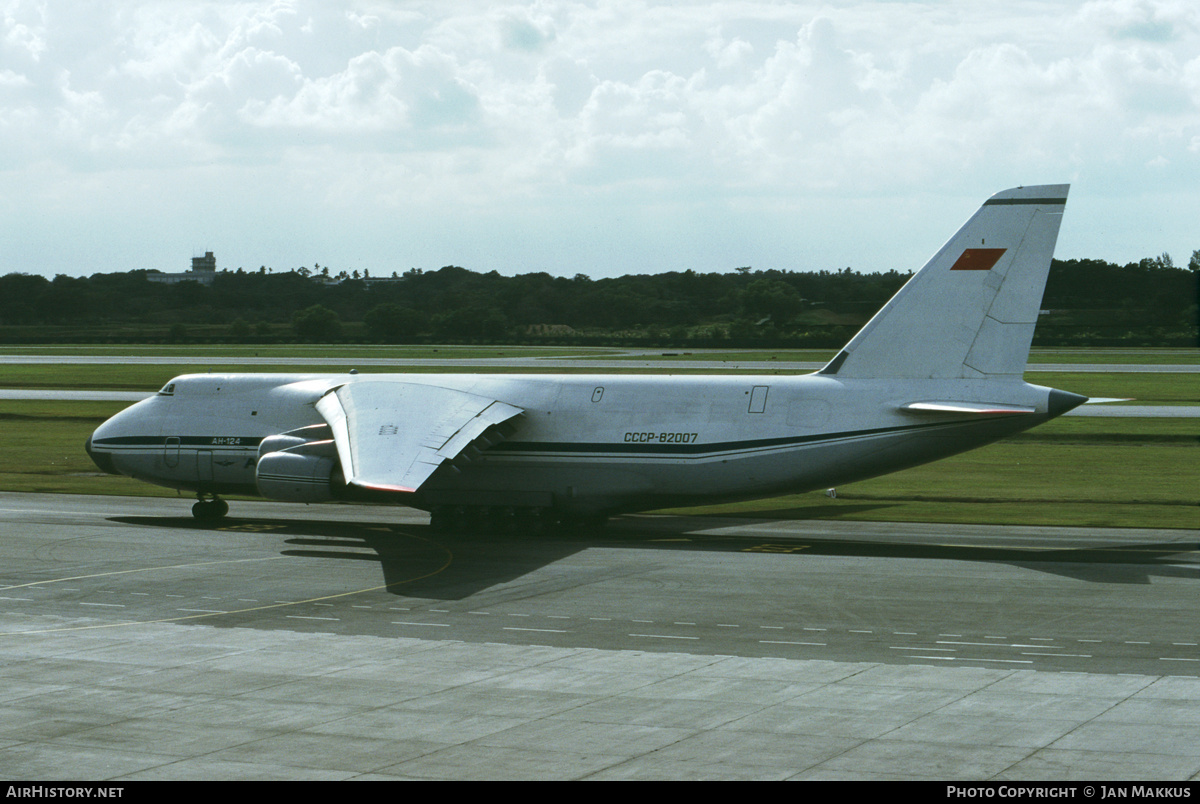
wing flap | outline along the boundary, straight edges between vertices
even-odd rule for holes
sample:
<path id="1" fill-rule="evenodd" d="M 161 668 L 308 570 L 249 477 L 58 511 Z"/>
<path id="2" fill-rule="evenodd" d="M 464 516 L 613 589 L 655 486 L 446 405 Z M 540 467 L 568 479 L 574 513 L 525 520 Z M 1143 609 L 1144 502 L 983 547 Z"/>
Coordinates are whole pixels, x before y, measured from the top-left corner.
<path id="1" fill-rule="evenodd" d="M 410 492 L 417 490 L 442 463 L 456 458 L 480 438 L 486 447 L 504 435 L 500 427 L 523 413 L 522 409 L 494 399 L 454 389 L 406 382 L 365 380 L 348 383 L 331 390 L 317 402 L 316 408 L 331 426 L 346 483 L 373 489 Z"/>

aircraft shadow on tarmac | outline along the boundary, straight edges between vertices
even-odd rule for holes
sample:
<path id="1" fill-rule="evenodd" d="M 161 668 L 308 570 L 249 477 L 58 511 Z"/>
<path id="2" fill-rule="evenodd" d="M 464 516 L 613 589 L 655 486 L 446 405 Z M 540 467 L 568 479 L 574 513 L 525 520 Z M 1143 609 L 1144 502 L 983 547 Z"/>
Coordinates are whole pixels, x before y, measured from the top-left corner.
<path id="1" fill-rule="evenodd" d="M 538 535 L 503 533 L 439 533 L 424 525 L 396 525 L 383 521 L 371 523 L 317 520 L 281 520 L 230 518 L 214 528 L 188 517 L 113 517 L 127 525 L 223 531 L 231 535 L 268 532 L 283 539 L 281 555 L 299 558 L 379 563 L 388 592 L 398 596 L 457 601 L 520 578 L 584 550 L 612 548 L 665 551 L 773 553 L 785 560 L 815 556 L 944 560 L 1001 563 L 1092 583 L 1149 584 L 1152 577 L 1200 580 L 1200 565 L 1185 555 L 1200 548 L 1193 542 L 1029 549 L 847 538 L 788 537 L 777 535 L 696 533 L 696 517 L 656 517 L 646 523 L 634 518 L 616 518 L 607 529 L 561 530 Z"/>

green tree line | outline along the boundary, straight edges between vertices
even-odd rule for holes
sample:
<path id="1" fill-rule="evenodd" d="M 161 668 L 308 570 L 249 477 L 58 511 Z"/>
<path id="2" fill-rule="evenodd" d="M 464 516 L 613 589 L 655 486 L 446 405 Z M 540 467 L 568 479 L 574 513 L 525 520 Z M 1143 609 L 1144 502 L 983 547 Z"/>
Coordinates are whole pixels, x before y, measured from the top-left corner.
<path id="1" fill-rule="evenodd" d="M 52 278 L 13 272 L 0 278 L 0 342 L 184 342 L 553 343 L 839 347 L 911 276 L 907 272 L 862 273 L 851 270 L 803 272 L 741 268 L 725 273 L 670 272 L 594 280 L 582 274 L 569 278 L 540 273 L 505 276 L 452 266 L 430 271 L 415 269 L 383 279 L 344 272 L 334 276 L 320 266 L 283 271 L 219 271 L 208 285 L 192 281 L 169 284 L 151 281 L 146 271 Z M 1123 265 L 1097 260 L 1053 261 L 1035 344 L 1197 346 L 1197 303 L 1200 296 L 1200 251 L 1196 251 L 1187 268 L 1175 266 L 1168 254 Z"/>

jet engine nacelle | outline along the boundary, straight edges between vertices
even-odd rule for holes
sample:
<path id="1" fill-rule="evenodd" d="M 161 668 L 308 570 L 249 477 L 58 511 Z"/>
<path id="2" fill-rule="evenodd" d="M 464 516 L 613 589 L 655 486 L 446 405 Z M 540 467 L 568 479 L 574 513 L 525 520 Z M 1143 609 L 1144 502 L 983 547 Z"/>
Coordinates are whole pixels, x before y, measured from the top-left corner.
<path id="1" fill-rule="evenodd" d="M 336 448 L 331 438 L 331 432 L 327 425 L 316 425 L 265 438 L 261 443 L 256 470 L 256 484 L 259 492 L 264 498 L 293 502 L 324 502 L 333 499 L 335 486 L 341 474 L 337 458 Z"/>
<path id="2" fill-rule="evenodd" d="M 260 443 L 257 456 L 259 461 L 268 454 L 304 445 L 333 439 L 332 432 L 327 424 L 316 424 L 264 438 Z"/>

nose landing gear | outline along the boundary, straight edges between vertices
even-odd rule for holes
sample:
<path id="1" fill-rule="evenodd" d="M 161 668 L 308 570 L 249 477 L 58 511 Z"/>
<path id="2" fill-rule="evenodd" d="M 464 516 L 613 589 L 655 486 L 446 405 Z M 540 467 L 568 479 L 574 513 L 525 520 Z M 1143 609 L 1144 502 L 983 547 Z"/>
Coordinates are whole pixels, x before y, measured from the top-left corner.
<path id="1" fill-rule="evenodd" d="M 228 512 L 229 508 L 228 503 L 211 493 L 199 492 L 197 496 L 198 501 L 192 506 L 192 514 L 198 520 L 208 522 L 223 518 Z"/>

